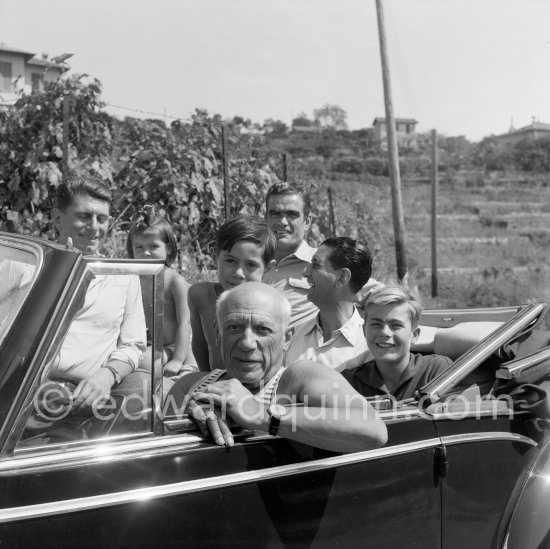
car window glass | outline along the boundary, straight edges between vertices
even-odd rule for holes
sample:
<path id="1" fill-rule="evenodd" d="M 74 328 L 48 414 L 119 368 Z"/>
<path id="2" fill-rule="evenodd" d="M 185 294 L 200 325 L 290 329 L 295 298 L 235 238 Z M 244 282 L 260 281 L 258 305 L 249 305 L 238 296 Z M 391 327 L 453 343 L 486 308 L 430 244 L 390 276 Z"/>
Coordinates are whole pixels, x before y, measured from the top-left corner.
<path id="1" fill-rule="evenodd" d="M 25 406 L 27 416 L 16 449 L 26 449 L 56 444 L 81 443 L 106 437 L 150 435 L 153 430 L 151 388 L 152 371 L 141 368 L 146 342 L 145 318 L 143 310 L 140 279 L 145 280 L 148 276 L 110 266 L 108 270 L 91 268 L 86 280 L 89 284 L 80 295 L 75 294 L 75 305 L 63 334 L 59 337 L 55 348 L 51 350 Z M 110 394 L 100 398 L 100 391 L 92 404 L 83 401 L 85 394 L 101 384 L 101 375 L 108 380 Z M 113 366 L 124 374 L 120 380 L 112 370 Z M 150 318 L 147 325 L 155 324 Z M 152 308 L 148 314 L 155 314 Z M 113 363 L 113 358 L 121 362 Z"/>
<path id="2" fill-rule="evenodd" d="M 9 246 L 0 245 L 0 279 L 2 282 L 0 286 L 0 344 L 9 329 L 16 315 L 29 292 L 37 269 L 37 258 L 33 253 L 18 249 L 13 248 Z"/>

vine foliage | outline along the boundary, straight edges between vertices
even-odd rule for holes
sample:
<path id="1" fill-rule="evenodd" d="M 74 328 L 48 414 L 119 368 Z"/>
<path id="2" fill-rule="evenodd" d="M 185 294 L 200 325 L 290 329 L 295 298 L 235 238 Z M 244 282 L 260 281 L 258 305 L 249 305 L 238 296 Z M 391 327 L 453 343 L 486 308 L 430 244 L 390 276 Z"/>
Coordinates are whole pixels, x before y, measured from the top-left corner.
<path id="1" fill-rule="evenodd" d="M 278 179 L 276 166 L 269 159 L 256 153 L 262 146 L 263 136 L 242 134 L 239 124 L 226 122 L 218 115 L 210 116 L 205 110 L 196 110 L 188 121 L 175 120 L 169 127 L 161 120 L 116 119 L 103 110 L 100 82 L 85 75 L 75 75 L 49 83 L 43 91 L 21 96 L 13 107 L 4 107 L 0 114 L 0 230 L 54 238 L 50 215 L 56 188 L 62 182 L 63 160 L 63 102 L 68 101 L 68 130 L 67 165 L 70 174 L 94 173 L 109 183 L 113 192 L 111 239 L 105 251 L 110 255 L 123 255 L 125 234 L 131 215 L 146 204 L 152 204 L 172 222 L 183 256 L 193 256 L 201 267 L 210 267 L 208 253 L 216 231 L 225 218 L 222 140 L 222 128 L 225 124 L 229 163 L 229 215 L 240 213 L 261 213 L 267 188 Z"/>

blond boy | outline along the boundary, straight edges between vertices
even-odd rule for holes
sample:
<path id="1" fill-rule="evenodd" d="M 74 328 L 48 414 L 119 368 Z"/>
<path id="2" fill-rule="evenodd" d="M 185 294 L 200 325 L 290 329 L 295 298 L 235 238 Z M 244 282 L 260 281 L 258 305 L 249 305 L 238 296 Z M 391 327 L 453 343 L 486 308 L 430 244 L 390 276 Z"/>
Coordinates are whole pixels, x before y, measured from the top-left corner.
<path id="1" fill-rule="evenodd" d="M 368 347 L 374 358 L 359 367 L 341 372 L 344 376 L 357 391 L 365 396 L 390 395 L 399 400 L 412 397 L 415 391 L 447 369 L 452 362 L 448 357 L 430 354 L 410 353 L 411 345 L 416 342 L 420 334 L 419 321 L 422 310 L 420 302 L 407 291 L 399 287 L 386 287 L 373 291 L 365 302 L 364 317 L 364 332 Z"/>

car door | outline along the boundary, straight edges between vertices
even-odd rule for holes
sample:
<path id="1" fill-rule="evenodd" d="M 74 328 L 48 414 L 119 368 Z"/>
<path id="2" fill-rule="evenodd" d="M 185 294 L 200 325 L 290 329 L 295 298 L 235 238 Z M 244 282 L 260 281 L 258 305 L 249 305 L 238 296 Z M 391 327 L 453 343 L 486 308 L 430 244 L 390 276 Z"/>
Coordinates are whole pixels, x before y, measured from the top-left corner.
<path id="1" fill-rule="evenodd" d="M 0 459 L 0 541 L 8 547 L 136 547 L 196 545 L 202 547 L 334 547 L 387 547 L 413 543 L 427 547 L 440 547 L 440 486 L 434 467 L 440 444 L 432 421 L 426 419 L 416 405 L 381 412 L 388 426 L 389 442 L 383 449 L 342 455 L 325 452 L 260 433 L 238 433 L 236 446 L 222 449 L 200 435 L 185 421 L 175 429 L 162 421 L 162 373 L 153 369 L 149 413 L 145 427 L 105 437 L 103 430 L 85 432 L 90 436 L 45 443 L 28 435 L 36 391 L 44 379 L 76 311 L 90 278 L 80 271 L 79 284 L 63 293 L 63 306 L 56 317 L 58 328 L 48 339 L 49 349 L 34 361 L 25 385 L 27 393 L 18 397 L 20 409 L 11 411 Z M 162 265 L 151 262 L 95 260 L 86 266 L 92 275 L 149 277 L 156 296 L 152 320 L 153 348 L 159 350 L 162 321 Z M 42 339 L 45 335 L 27 333 L 26 337 Z"/>
<path id="2" fill-rule="evenodd" d="M 390 444 L 381 449 L 347 455 L 330 455 L 265 435 L 248 436 L 229 449 L 218 447 L 196 435 L 187 433 L 127 441 L 98 441 L 80 449 L 52 449 L 46 453 L 18 452 L 10 459 L 0 462 L 0 489 L 2 496 L 0 515 L 0 538 L 11 547 L 29 547 L 39 536 L 42 547 L 149 547 L 156 544 L 172 547 L 188 544 L 206 547 L 330 547 L 334 546 L 386 548 L 405 544 L 422 547 L 440 547 L 440 511 L 439 482 L 434 465 L 439 442 L 432 424 L 413 410 L 388 420 Z"/>
<path id="3" fill-rule="evenodd" d="M 442 480 L 442 545 L 444 549 L 469 547 L 482 549 L 491 546 L 501 516 L 511 495 L 518 478 L 537 450 L 537 442 L 525 428 L 525 422 L 509 407 L 480 402 L 474 409 L 457 411 L 453 420 L 453 413 L 435 414 L 433 416 L 442 444 L 445 462 L 444 476 Z"/>
<path id="4" fill-rule="evenodd" d="M 512 397 L 504 393 L 494 398 L 496 372 L 499 362 L 498 356 L 503 348 L 509 349 L 519 337 L 523 340 L 540 321 L 545 310 L 543 303 L 517 309 L 516 315 L 492 335 L 454 363 L 453 367 L 422 390 L 425 414 L 434 421 L 441 442 L 443 455 L 441 488 L 442 518 L 442 548 L 484 548 L 492 546 L 501 516 L 519 478 L 537 451 L 542 434 L 532 427 L 529 413 L 516 410 Z"/>

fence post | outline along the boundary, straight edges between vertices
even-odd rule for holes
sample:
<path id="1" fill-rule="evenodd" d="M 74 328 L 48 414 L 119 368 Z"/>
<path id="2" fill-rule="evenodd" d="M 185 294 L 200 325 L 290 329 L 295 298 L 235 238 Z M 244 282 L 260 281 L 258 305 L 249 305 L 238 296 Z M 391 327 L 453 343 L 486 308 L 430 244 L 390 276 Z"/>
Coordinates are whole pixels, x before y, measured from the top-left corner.
<path id="1" fill-rule="evenodd" d="M 65 92 L 63 99 L 62 107 L 63 129 L 62 154 L 62 178 L 63 182 L 66 182 L 68 177 L 68 155 L 69 133 L 69 95 Z"/>
<path id="2" fill-rule="evenodd" d="M 282 163 L 283 161 L 282 168 L 282 179 L 284 182 L 288 182 L 288 153 L 284 152 L 282 156 Z"/>
<path id="3" fill-rule="evenodd" d="M 229 219 L 230 215 L 229 192 L 229 186 L 230 180 L 229 176 L 228 163 L 227 135 L 227 129 L 225 123 L 222 126 L 222 156 L 223 172 L 224 194 L 224 206 L 225 220 Z"/>
<path id="4" fill-rule="evenodd" d="M 329 210 L 329 235 L 330 237 L 334 237 L 336 236 L 334 211 L 332 195 L 332 188 L 328 187 Z"/>
<path id="5" fill-rule="evenodd" d="M 432 293 L 432 297 L 437 297 L 438 293 L 437 260 L 437 210 L 438 188 L 438 163 L 437 140 L 437 133 L 435 129 L 432 132 L 432 164 L 431 177 L 432 181 L 431 192 L 431 269 Z"/>

